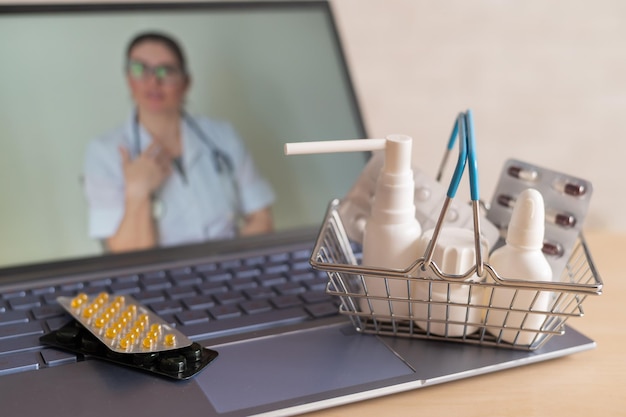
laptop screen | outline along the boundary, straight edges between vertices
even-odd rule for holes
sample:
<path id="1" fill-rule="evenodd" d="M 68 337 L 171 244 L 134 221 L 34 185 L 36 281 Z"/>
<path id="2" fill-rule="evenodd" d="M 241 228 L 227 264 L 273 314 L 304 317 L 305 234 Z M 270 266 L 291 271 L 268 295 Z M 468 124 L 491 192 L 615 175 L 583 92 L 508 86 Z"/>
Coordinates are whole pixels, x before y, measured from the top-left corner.
<path id="1" fill-rule="evenodd" d="M 269 184 L 273 232 L 320 224 L 330 198 L 343 197 L 365 164 L 364 154 L 283 156 L 284 142 L 360 138 L 366 136 L 330 7 L 326 2 L 299 2 L 93 4 L 0 6 L 0 55 L 3 63 L 0 69 L 0 231 L 0 267 L 92 256 L 105 252 L 103 239 L 90 223 L 95 199 L 105 206 L 120 196 L 90 178 L 95 169 L 88 155 L 91 144 L 117 136 L 125 136 L 131 160 L 144 150 L 144 127 L 136 125 L 137 104 L 129 85 L 127 46 L 137 34 L 148 31 L 167 34 L 176 40 L 184 52 L 190 83 L 184 97 L 184 110 L 204 132 L 198 135 L 194 128 L 186 127 L 204 152 L 216 152 L 224 130 L 237 136 L 254 167 L 249 176 Z M 164 199 L 152 207 L 156 217 L 177 209 Z M 117 149 L 107 163 L 122 163 Z M 158 84 L 159 68 L 148 67 Z M 124 172 L 118 167 L 110 168 L 119 175 Z M 207 181 L 216 172 L 206 171 Z M 227 184 L 236 174 L 228 172 Z M 214 123 L 222 129 L 215 133 Z M 170 175 L 180 175 L 175 168 Z"/>

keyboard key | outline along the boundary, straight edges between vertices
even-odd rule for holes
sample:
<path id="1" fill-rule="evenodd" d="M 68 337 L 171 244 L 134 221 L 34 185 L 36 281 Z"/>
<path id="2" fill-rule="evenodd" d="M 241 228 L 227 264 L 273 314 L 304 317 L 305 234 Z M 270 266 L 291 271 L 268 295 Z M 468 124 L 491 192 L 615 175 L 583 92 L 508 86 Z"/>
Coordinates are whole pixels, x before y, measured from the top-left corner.
<path id="1" fill-rule="evenodd" d="M 269 262 L 276 263 L 284 263 L 288 261 L 290 257 L 288 252 L 282 252 L 281 253 L 273 254 L 269 255 Z"/>
<path id="2" fill-rule="evenodd" d="M 77 362 L 77 358 L 76 354 L 56 349 L 45 349 L 41 351 L 41 355 L 46 365 L 51 367 L 69 363 Z"/>
<path id="3" fill-rule="evenodd" d="M 214 297 L 218 303 L 223 304 L 231 304 L 240 302 L 246 300 L 243 294 L 237 291 L 227 291 L 229 292 L 214 294 Z"/>
<path id="4" fill-rule="evenodd" d="M 290 275 L 291 281 L 298 282 L 305 281 L 309 281 L 315 279 L 316 277 L 315 273 L 308 271 L 310 272 L 295 272 Z"/>
<path id="5" fill-rule="evenodd" d="M 199 295 L 191 297 L 185 298 L 181 300 L 184 306 L 190 310 L 198 310 L 207 309 L 215 306 L 214 300 L 208 295 Z"/>
<path id="6" fill-rule="evenodd" d="M 190 274 L 194 271 L 192 269 L 189 265 L 188 267 L 182 267 L 169 270 L 168 272 L 170 276 L 175 277 Z"/>
<path id="7" fill-rule="evenodd" d="M 243 309 L 246 314 L 255 314 L 272 310 L 272 307 L 267 300 L 252 300 L 240 303 L 240 307 Z"/>
<path id="8" fill-rule="evenodd" d="M 258 285 L 256 281 L 254 279 L 250 278 L 235 278 L 228 282 L 229 285 L 232 290 L 240 290 L 257 287 Z"/>
<path id="9" fill-rule="evenodd" d="M 39 322 L 29 322 L 27 323 L 22 323 L 0 326 L 0 340 L 21 336 L 31 335 L 44 333 L 42 326 Z"/>
<path id="10" fill-rule="evenodd" d="M 58 316 L 62 316 L 66 314 L 65 310 L 59 305 L 45 305 L 43 306 L 34 308 L 32 311 L 33 317 L 37 320 L 47 319 Z"/>
<path id="11" fill-rule="evenodd" d="M 21 309 L 28 309 L 40 306 L 41 302 L 39 296 L 32 295 L 30 296 L 26 296 L 17 298 L 13 298 L 8 300 L 8 304 L 11 308 L 16 310 Z"/>
<path id="12" fill-rule="evenodd" d="M 303 286 L 296 282 L 286 282 L 288 283 L 279 284 L 274 286 L 274 287 L 279 293 L 280 294 L 284 295 L 289 294 L 297 294 L 302 293 L 306 290 Z"/>
<path id="13" fill-rule="evenodd" d="M 196 265 L 194 269 L 198 272 L 203 273 L 209 273 L 217 270 L 219 266 L 215 263 L 209 263 L 207 264 Z"/>
<path id="14" fill-rule="evenodd" d="M 0 359 L 3 357 L 1 355 L 6 354 L 26 351 L 31 350 L 40 350 L 42 346 L 39 341 L 40 335 L 30 335 L 11 338 L 3 340 L 0 344 Z"/>
<path id="15" fill-rule="evenodd" d="M 68 297 L 72 297 L 77 294 L 76 293 L 75 291 L 59 291 L 57 292 L 48 294 L 44 294 L 43 297 L 44 303 L 51 305 L 58 304 L 57 301 L 57 297 L 63 296 Z"/>
<path id="16" fill-rule="evenodd" d="M 227 334 L 240 333 L 249 330 L 254 330 L 305 321 L 310 318 L 309 314 L 302 308 L 292 308 L 281 310 L 272 310 L 268 312 L 250 315 L 243 315 L 239 317 L 217 320 L 185 326 L 179 326 L 177 329 L 181 331 L 190 338 L 197 340 L 202 338 L 222 336 Z"/>
<path id="17" fill-rule="evenodd" d="M 255 288 L 245 289 L 243 292 L 247 298 L 252 299 L 257 299 L 270 298 L 276 296 L 276 294 L 271 287 L 256 287 Z"/>
<path id="18" fill-rule="evenodd" d="M 90 287 L 100 287 L 98 288 L 109 286 L 112 282 L 113 281 L 109 278 L 103 278 L 101 279 L 93 280 L 88 283 L 89 288 Z"/>
<path id="19" fill-rule="evenodd" d="M 323 277 L 325 278 L 315 278 L 314 280 L 308 281 L 305 284 L 308 289 L 312 291 L 325 291 L 328 281 L 328 277 Z"/>
<path id="20" fill-rule="evenodd" d="M 179 312 L 183 310 L 182 306 L 178 301 L 174 300 L 169 300 L 161 302 L 153 303 L 149 304 L 149 306 L 156 314 L 161 315 Z"/>
<path id="21" fill-rule="evenodd" d="M 207 282 L 209 283 L 204 283 L 198 286 L 198 288 L 202 294 L 207 294 L 205 295 L 221 293 L 228 291 L 228 289 L 223 283 L 217 282 Z"/>
<path id="22" fill-rule="evenodd" d="M 110 288 L 113 293 L 117 295 L 135 294 L 140 292 L 140 290 L 138 282 L 131 281 L 129 282 L 115 282 L 111 284 Z"/>
<path id="23" fill-rule="evenodd" d="M 290 267 L 288 264 L 280 263 L 276 264 L 269 264 L 264 266 L 263 269 L 264 274 L 275 274 L 287 272 L 289 271 Z"/>
<path id="24" fill-rule="evenodd" d="M 245 266 L 233 270 L 233 271 L 235 278 L 251 278 L 259 275 L 262 272 L 258 269 L 253 267 Z"/>
<path id="25" fill-rule="evenodd" d="M 143 287 L 148 291 L 165 289 L 171 287 L 172 283 L 165 277 L 157 277 L 155 278 L 142 280 Z"/>
<path id="26" fill-rule="evenodd" d="M 200 323 L 209 321 L 209 316 L 205 311 L 199 310 L 193 310 L 181 312 L 176 314 L 176 318 L 184 325 L 188 325 Z"/>
<path id="27" fill-rule="evenodd" d="M 53 286 L 49 286 L 45 287 L 42 287 L 31 290 L 31 293 L 34 295 L 40 295 L 52 293 L 55 291 L 55 287 Z"/>
<path id="28" fill-rule="evenodd" d="M 158 290 L 151 291 L 143 291 L 132 296 L 139 302 L 143 304 L 154 303 L 158 302 L 165 301 L 165 296 L 162 291 Z"/>
<path id="29" fill-rule="evenodd" d="M 331 316 L 338 314 L 338 309 L 333 302 L 327 302 L 325 303 L 321 303 L 309 305 L 305 307 L 308 312 L 316 318 Z"/>
<path id="30" fill-rule="evenodd" d="M 115 278 L 115 282 L 113 283 L 127 283 L 136 282 L 139 280 L 139 276 L 137 274 L 133 274 L 131 275 L 123 276 Z"/>
<path id="31" fill-rule="evenodd" d="M 90 296 L 99 294 L 100 293 L 105 292 L 109 292 L 107 288 L 105 287 L 92 287 L 88 286 L 80 290 L 81 293 L 84 293 Z"/>
<path id="32" fill-rule="evenodd" d="M 307 292 L 301 295 L 301 296 L 305 303 L 310 304 L 321 302 L 333 302 L 334 297 L 324 292 L 314 291 L 316 292 Z"/>
<path id="33" fill-rule="evenodd" d="M 236 306 L 238 305 L 222 305 L 214 307 L 208 310 L 214 318 L 219 320 L 220 319 L 231 318 L 241 316 L 241 310 Z"/>
<path id="34" fill-rule="evenodd" d="M 82 289 L 84 286 L 85 285 L 81 282 L 77 282 L 73 283 L 70 283 L 61 285 L 60 287 L 61 291 L 74 291 Z"/>
<path id="35" fill-rule="evenodd" d="M 160 271 L 156 271 L 148 272 L 143 274 L 143 281 L 149 280 L 153 280 L 157 279 L 166 278 L 166 272 L 162 270 L 158 270 Z"/>
<path id="36" fill-rule="evenodd" d="M 312 269 L 312 267 L 307 259 L 306 261 L 297 261 L 292 263 L 291 266 L 291 270 L 295 271 L 298 270 L 307 270 Z"/>
<path id="37" fill-rule="evenodd" d="M 309 271 L 310 273 L 314 274 L 314 276 L 318 278 L 322 278 L 328 280 L 328 272 L 320 270 L 318 270 L 314 268 L 310 268 Z"/>
<path id="38" fill-rule="evenodd" d="M 200 284 L 203 282 L 202 277 L 198 275 L 194 274 L 184 274 L 186 275 L 181 275 L 175 276 L 172 278 L 176 285 L 181 286 L 188 286 Z"/>
<path id="39" fill-rule="evenodd" d="M 27 294 L 26 293 L 25 291 L 16 291 L 14 292 L 6 293 L 2 294 L 3 299 L 7 300 L 13 298 L 19 297 L 23 297 Z"/>
<path id="40" fill-rule="evenodd" d="M 259 256 L 252 257 L 244 259 L 244 264 L 248 266 L 252 266 L 264 264 L 266 260 L 265 256 L 261 255 Z"/>
<path id="41" fill-rule="evenodd" d="M 209 274 L 205 274 L 205 278 L 210 282 L 220 282 L 227 281 L 231 279 L 232 279 L 232 275 L 230 272 L 222 271 L 220 270 Z"/>
<path id="42" fill-rule="evenodd" d="M 303 304 L 302 300 L 296 295 L 284 295 L 273 298 L 271 301 L 278 309 L 282 309 L 301 305 Z"/>
<path id="43" fill-rule="evenodd" d="M 187 286 L 185 287 L 173 287 L 165 290 L 165 293 L 172 299 L 179 299 L 194 296 L 198 294 L 195 288 L 191 286 Z"/>
<path id="44" fill-rule="evenodd" d="M 29 316 L 27 311 L 7 311 L 9 312 L 0 313 L 0 328 L 4 325 L 19 323 L 25 323 L 29 321 Z"/>
<path id="45" fill-rule="evenodd" d="M 177 327 L 179 324 L 179 323 L 176 319 L 174 314 L 170 313 L 166 314 L 160 314 L 159 317 L 164 321 L 173 327 Z"/>
<path id="46" fill-rule="evenodd" d="M 287 282 L 287 278 L 284 275 L 280 274 L 269 274 L 265 275 L 266 274 L 259 276 L 258 279 L 261 283 L 261 285 L 266 286 L 271 286 Z"/>
<path id="47" fill-rule="evenodd" d="M 311 249 L 300 249 L 302 250 L 295 251 L 291 253 L 291 257 L 296 260 L 301 259 L 308 259 L 311 257 L 311 253 L 312 253 Z"/>
<path id="48" fill-rule="evenodd" d="M 229 260 L 220 262 L 220 267 L 223 269 L 237 268 L 241 266 L 241 264 L 242 264 L 240 259 L 232 259 L 234 260 Z"/>
<path id="49" fill-rule="evenodd" d="M 17 372 L 22 372 L 22 371 L 38 369 L 39 367 L 39 360 L 40 356 L 38 352 L 23 352 L 15 354 L 0 357 L 0 375 L 4 375 Z"/>

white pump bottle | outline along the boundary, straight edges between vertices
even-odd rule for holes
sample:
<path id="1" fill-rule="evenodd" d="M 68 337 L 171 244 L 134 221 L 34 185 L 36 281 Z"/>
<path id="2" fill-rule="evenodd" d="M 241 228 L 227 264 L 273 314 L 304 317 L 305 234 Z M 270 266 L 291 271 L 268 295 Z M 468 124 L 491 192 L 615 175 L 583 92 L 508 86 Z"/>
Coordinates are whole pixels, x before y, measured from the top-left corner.
<path id="1" fill-rule="evenodd" d="M 370 139 L 291 143 L 285 145 L 285 155 L 384 150 L 384 163 L 377 180 L 370 213 L 363 232 L 363 265 L 391 269 L 403 269 L 409 266 L 422 255 L 419 250 L 419 238 L 421 234 L 421 226 L 415 216 L 414 193 L 415 183 L 411 166 L 412 150 L 412 138 L 405 135 L 390 135 L 383 139 Z M 365 276 L 364 281 L 368 296 L 386 298 L 390 296 L 400 298 L 404 301 L 391 301 L 387 299 L 370 300 L 362 298 L 360 304 L 361 311 L 368 314 L 375 314 L 379 320 L 384 320 L 393 314 L 408 319 L 409 308 L 408 301 L 410 292 L 407 279 L 387 279 L 387 286 L 383 277 Z M 369 176 L 374 172 L 376 164 L 372 163 L 365 174 Z"/>
<path id="2" fill-rule="evenodd" d="M 365 226 L 363 238 L 363 265 L 395 269 L 404 269 L 413 263 L 419 256 L 419 238 L 421 234 L 421 227 L 415 216 L 414 193 L 414 179 L 411 167 L 411 158 L 412 138 L 404 135 L 391 135 L 386 138 L 384 165 L 377 181 L 370 214 Z M 409 291 L 406 280 L 387 279 L 387 286 L 381 277 L 365 276 L 367 295 L 383 297 L 389 296 L 408 299 Z M 361 299 L 361 311 L 381 316 L 404 316 L 408 319 L 409 311 L 409 303 L 404 301 L 397 301 Z"/>
<path id="3" fill-rule="evenodd" d="M 545 224 L 545 214 L 543 198 L 540 192 L 534 189 L 525 189 L 517 198 L 507 232 L 506 245 L 494 251 L 490 256 L 489 262 L 501 278 L 535 281 L 552 281 L 552 272 L 550 265 L 542 252 Z M 503 341 L 520 345 L 530 345 L 536 341 L 537 333 L 543 325 L 548 315 L 535 313 L 509 312 L 505 310 L 490 310 L 486 317 L 486 326 L 504 326 L 512 330 L 505 330 L 495 327 L 486 327 L 489 332 Z M 494 289 L 491 306 L 507 309 L 534 311 L 547 311 L 550 305 L 552 294 L 545 291 L 519 290 L 514 300 L 515 290 L 498 288 Z"/>

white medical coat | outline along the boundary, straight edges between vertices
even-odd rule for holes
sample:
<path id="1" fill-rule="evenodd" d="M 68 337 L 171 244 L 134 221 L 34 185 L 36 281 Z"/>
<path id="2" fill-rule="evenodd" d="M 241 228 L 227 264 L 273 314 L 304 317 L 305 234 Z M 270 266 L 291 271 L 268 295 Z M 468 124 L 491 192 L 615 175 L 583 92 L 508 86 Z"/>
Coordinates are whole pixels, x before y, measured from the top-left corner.
<path id="1" fill-rule="evenodd" d="M 258 172 L 251 156 L 230 124 L 201 117 L 185 116 L 191 118 L 206 138 L 200 137 L 189 122 L 182 118 L 181 125 L 183 151 L 182 158 L 186 181 L 178 170 L 174 169 L 154 196 L 159 246 L 167 246 L 233 237 L 237 231 L 237 212 L 244 215 L 271 206 L 275 197 L 271 186 Z M 137 126 L 133 114 L 124 125 L 90 142 L 86 150 L 84 173 L 84 185 L 89 208 L 89 235 L 96 239 L 105 239 L 116 233 L 124 214 L 124 178 L 119 146 L 127 147 L 133 159 L 153 142 L 149 134 L 141 125 Z M 215 158 L 205 139 L 209 140 L 232 161 L 233 173 L 224 166 L 219 174 Z"/>

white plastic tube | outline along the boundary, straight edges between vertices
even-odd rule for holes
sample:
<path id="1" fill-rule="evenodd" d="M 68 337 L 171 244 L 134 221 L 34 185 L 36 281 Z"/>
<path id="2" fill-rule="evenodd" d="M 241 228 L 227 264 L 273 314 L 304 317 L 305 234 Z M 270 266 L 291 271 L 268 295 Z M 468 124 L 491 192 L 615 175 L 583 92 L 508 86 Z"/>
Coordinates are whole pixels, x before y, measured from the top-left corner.
<path id="1" fill-rule="evenodd" d="M 285 155 L 295 155 L 314 154 L 327 153 L 350 152 L 358 152 L 380 150 L 385 149 L 386 143 L 386 139 L 355 139 L 351 140 L 346 140 L 302 142 L 287 143 L 283 146 Z"/>

